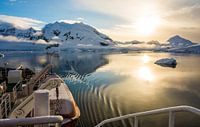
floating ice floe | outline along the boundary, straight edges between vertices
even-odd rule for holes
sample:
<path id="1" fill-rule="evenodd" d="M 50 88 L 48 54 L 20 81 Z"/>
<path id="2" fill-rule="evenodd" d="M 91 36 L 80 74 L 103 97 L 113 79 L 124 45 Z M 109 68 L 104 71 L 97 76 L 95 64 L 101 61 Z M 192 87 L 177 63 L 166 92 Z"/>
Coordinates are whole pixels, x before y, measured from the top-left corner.
<path id="1" fill-rule="evenodd" d="M 165 67 L 170 67 L 175 68 L 177 64 L 176 60 L 173 58 L 162 58 L 164 59 L 160 59 L 155 62 L 155 64 Z"/>
<path id="2" fill-rule="evenodd" d="M 5 56 L 4 55 L 4 54 L 0 53 L 0 58 Z"/>

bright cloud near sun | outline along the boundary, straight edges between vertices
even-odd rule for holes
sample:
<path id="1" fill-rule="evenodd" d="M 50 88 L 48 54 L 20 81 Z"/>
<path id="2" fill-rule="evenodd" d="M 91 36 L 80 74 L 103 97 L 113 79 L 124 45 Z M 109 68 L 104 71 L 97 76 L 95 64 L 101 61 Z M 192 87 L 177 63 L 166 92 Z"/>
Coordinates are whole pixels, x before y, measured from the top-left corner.
<path id="1" fill-rule="evenodd" d="M 95 27 L 96 28 L 109 36 L 114 40 L 121 41 L 127 41 L 136 40 L 145 41 L 156 40 L 165 42 L 169 37 L 177 34 L 190 39 L 194 42 L 200 42 L 200 4 L 200 0 L 139 0 L 72 0 L 61 0 L 58 2 L 54 0 L 50 2 L 46 0 L 45 1 L 37 0 L 6 0 L 8 2 L 0 1 L 0 13 L 5 15 L 0 15 L 0 22 L 8 22 L 13 24 L 18 27 L 23 28 L 32 27 L 36 28 L 40 28 L 45 24 L 44 22 L 32 19 L 35 18 L 43 20 L 47 23 L 57 21 L 61 19 L 68 19 L 66 20 L 62 20 L 68 23 L 83 22 Z M 28 18 L 9 16 L 5 16 L 8 15 L 12 15 L 11 12 L 15 15 L 21 16 L 22 15 L 32 18 Z"/>
<path id="2" fill-rule="evenodd" d="M 119 0 L 74 0 L 75 6 L 80 9 L 95 12 L 101 13 L 110 16 L 122 18 L 123 22 L 117 24 L 113 24 L 110 28 L 101 28 L 100 30 L 105 33 L 109 35 L 116 40 L 132 40 L 134 39 L 146 41 L 156 39 L 164 41 L 170 36 L 175 34 L 179 34 L 187 38 L 192 38 L 193 40 L 198 42 L 200 39 L 200 23 L 199 25 L 200 19 L 200 0 L 170 0 L 166 1 L 160 0 L 145 0 L 141 1 L 135 0 L 125 0 L 127 1 Z"/>
<path id="3" fill-rule="evenodd" d="M 138 19 L 134 25 L 135 26 L 135 30 L 139 33 L 138 34 L 146 36 L 146 35 L 150 35 L 154 33 L 156 29 L 159 25 L 160 23 L 160 19 L 157 17 L 151 16 L 153 17 L 144 16 L 146 17 L 142 17 Z"/>

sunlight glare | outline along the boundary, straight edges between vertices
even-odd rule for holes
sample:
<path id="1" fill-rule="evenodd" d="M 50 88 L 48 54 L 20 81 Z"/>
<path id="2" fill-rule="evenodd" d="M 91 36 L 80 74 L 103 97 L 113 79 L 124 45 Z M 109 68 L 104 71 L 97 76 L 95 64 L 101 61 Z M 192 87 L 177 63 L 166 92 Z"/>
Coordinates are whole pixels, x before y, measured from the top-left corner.
<path id="1" fill-rule="evenodd" d="M 151 58 L 147 55 L 143 55 L 142 59 L 143 63 L 148 63 L 150 59 Z"/>
<path id="2" fill-rule="evenodd" d="M 139 34 L 144 35 L 149 35 L 153 33 L 160 23 L 160 19 L 157 17 L 150 17 L 147 16 L 139 18 L 135 25 L 136 29 L 137 30 Z"/>
<path id="3" fill-rule="evenodd" d="M 151 81 L 154 80 L 154 76 L 151 71 L 148 67 L 143 67 L 139 69 L 138 72 L 138 76 L 142 79 L 147 81 Z"/>

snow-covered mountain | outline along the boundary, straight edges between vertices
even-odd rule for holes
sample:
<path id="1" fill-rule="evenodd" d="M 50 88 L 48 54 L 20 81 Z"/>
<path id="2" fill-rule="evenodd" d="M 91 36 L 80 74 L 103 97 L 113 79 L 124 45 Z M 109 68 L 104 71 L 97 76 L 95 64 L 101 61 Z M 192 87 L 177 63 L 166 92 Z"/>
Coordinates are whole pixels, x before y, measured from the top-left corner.
<path id="1" fill-rule="evenodd" d="M 106 45 L 110 45 L 114 44 L 111 38 L 99 32 L 94 28 L 88 25 L 82 23 L 78 23 L 70 24 L 62 22 L 54 22 L 56 23 L 47 24 L 42 30 L 44 38 L 47 41 L 51 41 L 55 39 L 56 37 L 56 40 L 61 42 L 62 45 L 66 47 L 69 45 L 91 45 L 95 46 Z"/>
<path id="2" fill-rule="evenodd" d="M 178 48 L 190 46 L 196 44 L 191 41 L 179 36 L 180 35 L 175 35 L 177 36 L 174 36 L 168 39 L 167 42 L 169 42 L 170 46 L 173 48 Z"/>
<path id="3" fill-rule="evenodd" d="M 104 46 L 113 45 L 114 43 L 111 38 L 99 32 L 94 28 L 90 26 L 83 23 L 77 23 L 71 24 L 63 22 L 54 22 L 56 23 L 51 23 L 44 26 L 45 27 L 41 30 L 36 30 L 32 28 L 24 29 L 17 28 L 12 25 L 13 24 L 5 23 L 1 23 L 0 26 L 0 35 L 5 36 L 14 36 L 20 39 L 35 40 L 35 41 L 40 39 L 45 40 L 49 45 L 49 42 L 59 43 L 60 44 L 59 48 L 66 48 L 72 46 Z"/>
<path id="4" fill-rule="evenodd" d="M 32 40 L 38 40 L 39 38 L 39 36 L 37 34 L 38 31 L 32 28 L 32 27 L 27 29 L 23 29 L 19 28 L 16 27 L 11 24 L 7 23 L 1 23 L 0 26 L 0 35 L 7 36 L 14 36 L 18 38 L 20 38 Z"/>
<path id="5" fill-rule="evenodd" d="M 200 45 L 199 43 L 195 43 L 187 39 L 181 37 L 177 35 L 175 36 L 170 38 L 168 41 L 170 43 L 171 49 L 170 47 L 167 51 L 171 52 L 180 53 L 189 53 L 196 54 L 200 54 Z"/>
<path id="6" fill-rule="evenodd" d="M 167 40 L 167 43 L 161 43 L 158 41 L 153 40 L 148 42 L 138 41 L 137 40 L 126 42 L 115 42 L 110 38 L 106 35 L 101 33 L 94 28 L 90 26 L 83 23 L 76 23 L 72 24 L 63 22 L 56 22 L 45 25 L 41 30 L 38 30 L 31 28 L 24 29 L 16 27 L 14 25 L 7 23 L 0 23 L 0 50 L 56 50 L 65 49 L 73 47 L 89 49 L 92 48 L 100 48 L 104 46 L 108 46 L 112 48 L 124 48 L 142 50 L 147 50 L 147 49 L 164 51 L 177 52 L 200 53 L 199 49 L 200 45 L 196 44 L 189 40 L 181 37 L 178 35 L 172 37 Z M 14 40 L 17 39 L 17 41 Z"/>

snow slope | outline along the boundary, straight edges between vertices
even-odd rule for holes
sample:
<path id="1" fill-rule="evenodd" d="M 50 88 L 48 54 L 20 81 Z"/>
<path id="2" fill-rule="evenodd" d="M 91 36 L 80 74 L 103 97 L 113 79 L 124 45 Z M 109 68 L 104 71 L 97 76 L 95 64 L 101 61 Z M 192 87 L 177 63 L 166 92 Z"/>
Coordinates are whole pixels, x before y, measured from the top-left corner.
<path id="1" fill-rule="evenodd" d="M 103 42 L 103 44 L 112 45 L 114 44 L 112 40 L 107 36 L 99 32 L 94 28 L 88 25 L 81 23 L 76 23 L 72 24 L 61 22 L 54 22 L 56 23 L 48 24 L 42 29 L 44 40 L 49 41 L 54 41 L 55 37 L 57 41 L 60 42 L 63 48 L 67 48 L 69 46 L 76 46 L 80 45 L 93 46 L 101 46 Z"/>
<path id="2" fill-rule="evenodd" d="M 32 40 L 38 40 L 39 38 L 38 34 L 37 36 L 37 32 L 36 30 L 32 28 L 24 29 L 14 27 L 12 24 L 6 23 L 1 23 L 0 26 L 0 35 L 7 36 L 14 36 L 18 38 L 20 38 Z"/>
<path id="3" fill-rule="evenodd" d="M 177 36 L 174 36 L 168 39 L 167 42 L 169 42 L 170 46 L 173 48 L 178 48 L 190 46 L 194 44 L 192 41 L 191 43 L 191 41 L 179 36 L 180 35 L 175 35 Z"/>
<path id="4" fill-rule="evenodd" d="M 193 42 L 187 39 L 181 37 L 177 35 L 175 36 L 170 38 L 168 41 L 169 42 L 171 47 L 166 51 L 178 53 L 189 53 L 196 54 L 200 54 L 200 44 L 196 43 Z"/>
<path id="5" fill-rule="evenodd" d="M 41 29 L 43 30 L 36 30 L 32 28 L 26 29 L 17 28 L 12 25 L 13 24 L 5 23 L 1 23 L 0 26 L 0 36 L 7 37 L 11 36 L 20 39 L 26 39 L 28 43 L 30 40 L 35 41 L 39 40 L 43 40 L 48 44 L 54 43 L 59 43 L 59 49 L 64 49 L 69 47 L 80 46 L 84 47 L 93 46 L 107 46 L 114 45 L 114 43 L 111 38 L 99 32 L 94 28 L 90 26 L 83 23 L 77 23 L 71 24 L 63 22 L 54 22 L 56 23 L 52 23 L 45 25 L 45 27 Z M 20 44 L 14 44 L 10 42 L 7 44 L 5 43 L 0 43 L 1 45 L 3 44 L 5 45 L 1 48 L 5 47 L 16 48 L 15 46 Z M 27 44 L 24 42 L 20 45 L 33 45 L 31 44 Z M 37 46 L 37 43 L 33 43 L 36 44 Z M 5 46 L 8 45 L 9 44 L 9 46 Z M 40 46 L 39 44 L 38 47 Z"/>

